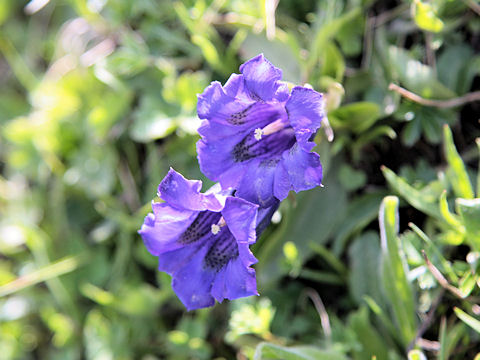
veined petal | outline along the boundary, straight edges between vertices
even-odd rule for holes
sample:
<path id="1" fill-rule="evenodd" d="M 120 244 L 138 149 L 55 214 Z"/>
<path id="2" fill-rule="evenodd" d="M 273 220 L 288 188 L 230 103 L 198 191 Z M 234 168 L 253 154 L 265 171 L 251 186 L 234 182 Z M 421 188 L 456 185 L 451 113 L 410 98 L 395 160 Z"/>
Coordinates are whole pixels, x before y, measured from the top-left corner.
<path id="1" fill-rule="evenodd" d="M 224 298 L 231 300 L 247 296 L 258 295 L 256 284 L 255 270 L 245 266 L 240 258 L 236 258 L 228 263 L 225 269 L 218 274 L 212 286 L 212 294 L 220 303 Z"/>
<path id="2" fill-rule="evenodd" d="M 304 151 L 297 143 L 289 150 L 284 152 L 275 179 L 275 195 L 279 200 L 283 200 L 291 189 L 297 192 L 314 188 L 315 187 L 321 185 L 322 177 L 322 169 L 319 155 L 313 152 Z"/>
<path id="3" fill-rule="evenodd" d="M 213 194 L 207 194 L 207 195 L 200 193 L 202 182 L 197 180 L 188 180 L 171 168 L 166 176 L 160 184 L 158 188 L 158 193 L 159 197 L 171 205 L 177 207 L 189 210 L 195 210 L 199 211 L 206 210 L 218 211 L 222 209 L 224 205 L 224 197 Z"/>
<path id="4" fill-rule="evenodd" d="M 198 98 L 197 110 L 199 117 L 222 125 L 235 127 L 237 131 L 254 126 L 261 126 L 262 123 L 267 123 L 275 120 L 281 116 L 281 108 L 275 104 L 272 104 L 250 100 L 246 100 L 242 92 L 240 97 L 234 97 L 227 94 L 219 82 L 213 82 Z M 236 95 L 236 90 L 234 89 L 229 92 Z"/>
<path id="5" fill-rule="evenodd" d="M 143 239 L 148 251 L 155 256 L 165 252 L 174 250 L 184 245 L 177 240 L 185 231 L 194 220 L 199 213 L 195 211 L 181 210 L 172 207 L 165 203 L 153 203 L 152 206 L 154 213 L 148 214 L 139 232 Z"/>
<path id="6" fill-rule="evenodd" d="M 211 294 L 211 287 L 216 275 L 215 271 L 204 269 L 203 262 L 207 249 L 204 245 L 194 254 L 187 257 L 185 262 L 182 267 L 173 273 L 172 284 L 173 289 L 188 311 L 206 307 L 213 306 L 215 301 Z"/>
<path id="7" fill-rule="evenodd" d="M 278 82 L 282 77 L 282 71 L 274 66 L 261 54 L 260 54 L 240 66 L 240 70 L 243 74 L 246 86 L 251 93 L 253 99 L 267 101 L 271 101 L 280 85 Z"/>
<path id="8" fill-rule="evenodd" d="M 270 160 L 251 160 L 242 178 L 241 182 L 238 186 L 236 196 L 258 204 L 262 207 L 268 207 L 275 203 L 276 200 L 274 196 L 274 183 L 275 173 L 279 159 L 274 159 Z"/>
<path id="9" fill-rule="evenodd" d="M 239 243 L 241 242 L 251 244 L 256 241 L 255 229 L 256 227 L 256 220 L 258 205 L 255 205 L 243 199 L 233 197 L 229 197 L 226 201 L 225 207 L 222 211 L 222 214 L 230 231 Z"/>
<path id="10" fill-rule="evenodd" d="M 288 115 L 289 122 L 294 129 L 297 140 L 301 147 L 308 151 L 309 151 L 313 148 L 314 144 L 311 140 L 312 135 L 316 132 L 319 127 L 324 116 L 324 102 L 322 94 L 319 93 L 311 89 L 297 86 L 292 90 L 291 95 L 285 105 Z"/>

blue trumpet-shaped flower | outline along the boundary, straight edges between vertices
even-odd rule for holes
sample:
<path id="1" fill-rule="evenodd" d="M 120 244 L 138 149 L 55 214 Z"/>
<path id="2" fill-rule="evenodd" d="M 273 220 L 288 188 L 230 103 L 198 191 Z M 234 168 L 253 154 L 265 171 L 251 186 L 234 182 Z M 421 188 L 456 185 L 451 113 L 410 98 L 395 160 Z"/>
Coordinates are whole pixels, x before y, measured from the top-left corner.
<path id="1" fill-rule="evenodd" d="M 314 146 L 313 137 L 320 126 L 324 113 L 324 102 L 321 94 L 309 88 L 297 86 L 290 92 L 287 85 L 281 81 L 282 72 L 265 59 L 262 54 L 244 63 L 240 68 L 241 74 L 233 74 L 223 87 L 219 82 L 214 82 L 199 96 L 197 109 L 199 117 L 204 120 L 198 131 L 201 137 L 197 145 L 198 158 L 202 172 L 211 179 L 220 183 L 223 188 L 235 188 L 237 196 L 265 207 L 285 198 L 290 190 L 299 191 L 310 189 L 322 183 L 322 170 L 319 155 L 312 151 Z"/>
<path id="2" fill-rule="evenodd" d="M 149 252 L 159 258 L 159 270 L 164 271 L 172 276 L 172 288 L 189 311 L 214 305 L 215 299 L 220 302 L 224 299 L 234 299 L 253 295 L 257 295 L 255 272 L 251 265 L 257 262 L 248 246 L 256 241 L 256 231 L 257 223 L 264 228 L 265 216 L 271 216 L 273 211 L 262 211 L 262 219 L 257 219 L 258 205 L 230 195 L 231 191 L 218 191 L 220 187 L 214 187 L 205 193 L 200 193 L 202 182 L 189 180 L 171 169 L 158 187 L 158 196 L 166 202 L 160 203 L 152 202 L 153 212 L 146 217 L 140 233 Z"/>

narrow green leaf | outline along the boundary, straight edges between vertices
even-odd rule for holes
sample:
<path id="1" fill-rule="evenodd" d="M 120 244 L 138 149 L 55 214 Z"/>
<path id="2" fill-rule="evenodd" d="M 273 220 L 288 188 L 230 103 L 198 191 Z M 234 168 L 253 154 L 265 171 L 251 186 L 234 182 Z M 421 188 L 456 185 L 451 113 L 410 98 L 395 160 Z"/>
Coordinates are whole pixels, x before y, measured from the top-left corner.
<path id="1" fill-rule="evenodd" d="M 456 201 L 456 205 L 457 211 L 461 217 L 466 230 L 466 238 L 475 248 L 478 252 L 480 248 L 480 198 L 468 200 L 467 199 L 457 198 Z"/>
<path id="2" fill-rule="evenodd" d="M 439 208 L 441 213 L 446 222 L 453 228 L 459 231 L 459 232 L 464 233 L 465 230 L 462 224 L 459 220 L 457 216 L 449 211 L 446 193 L 446 191 L 443 191 L 441 197 L 440 196 Z"/>
<path id="3" fill-rule="evenodd" d="M 87 254 L 81 254 L 79 255 L 65 258 L 54 263 L 48 265 L 30 273 L 17 278 L 10 282 L 0 286 L 0 297 L 6 296 L 31 286 L 50 279 L 56 278 L 60 276 L 74 271 L 81 266 L 87 261 Z"/>
<path id="4" fill-rule="evenodd" d="M 398 176 L 392 171 L 386 167 L 382 167 L 382 171 L 387 181 L 392 188 L 407 201 L 410 205 L 419 210 L 438 219 L 442 219 L 442 215 L 437 205 L 437 198 L 428 194 L 423 193 L 409 185 L 404 179 Z"/>
<path id="5" fill-rule="evenodd" d="M 407 278 L 407 271 L 406 262 L 397 237 L 398 231 L 398 198 L 394 196 L 386 196 L 380 206 L 379 219 L 382 253 L 383 283 L 387 297 L 390 301 L 397 325 L 402 335 L 403 344 L 407 345 L 414 338 L 416 330 L 415 304 L 414 303 L 412 290 Z"/>
<path id="6" fill-rule="evenodd" d="M 480 333 L 480 321 L 476 319 L 469 315 L 459 308 L 458 307 L 454 307 L 454 311 L 458 318 L 477 332 Z"/>
<path id="7" fill-rule="evenodd" d="M 474 198 L 474 192 L 464 164 L 456 149 L 450 128 L 445 124 L 443 129 L 444 139 L 444 152 L 449 166 L 447 173 L 452 184 L 453 189 L 456 195 L 463 198 L 468 199 Z"/>
<path id="8" fill-rule="evenodd" d="M 438 360 L 447 360 L 448 358 L 447 350 L 446 337 L 446 328 L 447 330 L 446 318 L 442 317 L 440 324 L 439 334 L 439 338 L 440 348 L 438 356 Z"/>
<path id="9" fill-rule="evenodd" d="M 477 172 L 477 178 L 476 191 L 477 197 L 480 197 L 480 170 Z M 476 138 L 476 142 L 479 153 L 479 156 L 480 154 L 480 138 Z M 479 160 L 478 169 L 480 169 L 480 155 L 479 157 Z"/>
<path id="10" fill-rule="evenodd" d="M 320 359 L 325 360 L 342 360 L 347 359 L 345 355 L 335 350 L 324 350 L 311 346 L 300 346 L 288 347 L 267 343 L 261 343 L 257 346 L 253 360 L 272 360 L 276 359 L 281 360 L 316 360 Z"/>
<path id="11" fill-rule="evenodd" d="M 388 359 L 388 348 L 385 342 L 384 336 L 379 333 L 370 321 L 368 308 L 364 306 L 357 311 L 351 314 L 348 319 L 348 327 L 355 332 L 356 339 L 361 345 L 361 347 L 353 349 L 354 357 L 360 359 L 370 359 L 374 357 L 378 359 Z"/>

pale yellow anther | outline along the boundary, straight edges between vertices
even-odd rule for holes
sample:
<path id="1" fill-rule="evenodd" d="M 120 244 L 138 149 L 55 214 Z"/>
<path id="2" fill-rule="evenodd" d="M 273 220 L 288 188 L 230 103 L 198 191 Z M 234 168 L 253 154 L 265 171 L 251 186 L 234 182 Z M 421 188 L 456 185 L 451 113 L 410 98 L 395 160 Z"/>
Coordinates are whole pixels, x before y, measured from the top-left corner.
<path id="1" fill-rule="evenodd" d="M 285 128 L 285 122 L 281 119 L 279 119 L 267 125 L 262 129 L 260 129 L 262 136 L 269 135 L 277 132 Z"/>
<path id="2" fill-rule="evenodd" d="M 257 141 L 261 140 L 263 134 L 263 130 L 259 128 L 257 128 L 256 130 L 255 128 L 254 136 Z"/>
<path id="3" fill-rule="evenodd" d="M 220 231 L 221 230 L 220 226 L 216 224 L 212 224 L 211 227 L 211 233 L 212 231 L 213 235 L 217 235 Z"/>

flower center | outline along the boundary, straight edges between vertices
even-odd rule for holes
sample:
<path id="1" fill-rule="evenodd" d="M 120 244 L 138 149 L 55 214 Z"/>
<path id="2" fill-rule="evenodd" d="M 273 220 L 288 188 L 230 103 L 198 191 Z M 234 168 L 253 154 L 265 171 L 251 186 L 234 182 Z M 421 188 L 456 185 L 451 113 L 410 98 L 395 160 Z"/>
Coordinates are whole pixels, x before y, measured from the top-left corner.
<path id="1" fill-rule="evenodd" d="M 231 153 L 235 162 L 243 162 L 255 158 L 275 157 L 279 155 L 284 151 L 292 147 L 295 142 L 294 130 L 290 127 L 286 127 L 282 124 L 275 121 L 271 127 L 268 125 L 262 129 L 258 129 L 246 135 L 239 143 L 235 145 Z"/>

